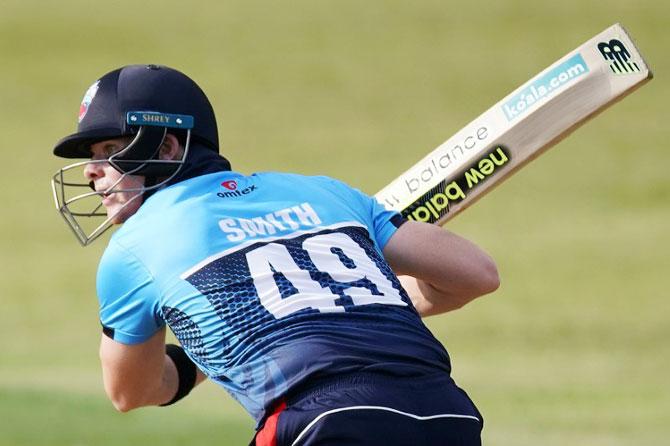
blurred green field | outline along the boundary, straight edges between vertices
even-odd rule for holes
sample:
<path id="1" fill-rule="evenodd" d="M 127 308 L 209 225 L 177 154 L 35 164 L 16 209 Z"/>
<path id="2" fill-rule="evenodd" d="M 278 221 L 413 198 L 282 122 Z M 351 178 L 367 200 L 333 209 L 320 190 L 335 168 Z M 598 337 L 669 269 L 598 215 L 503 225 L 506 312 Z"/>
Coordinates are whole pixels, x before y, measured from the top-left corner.
<path id="1" fill-rule="evenodd" d="M 99 332 L 93 275 L 104 241 L 82 250 L 53 209 L 49 178 L 62 163 L 49 154 L 56 140 L 74 130 L 80 99 L 91 82 L 108 70 L 130 63 L 161 63 L 183 69 L 207 91 L 219 116 L 222 148 L 239 171 L 284 170 L 336 176 L 371 194 L 532 75 L 612 23 L 621 21 L 632 33 L 656 75 L 655 80 L 584 127 L 455 220 L 449 227 L 483 245 L 497 259 L 503 283 L 500 291 L 457 312 L 429 319 L 428 324 L 453 355 L 455 377 L 478 403 L 486 419 L 486 445 L 661 445 L 670 438 L 670 330 L 668 297 L 670 194 L 667 111 L 670 100 L 668 42 L 669 3 L 663 0 L 534 2 L 529 0 L 452 3 L 436 0 L 395 1 L 145 1 L 34 1 L 0 0 L 0 118 L 4 134 L 0 232 L 0 303 L 0 445 L 246 444 L 252 434 L 252 420 L 221 390 L 207 383 L 182 403 L 167 409 L 152 408 L 118 415 L 104 397 L 97 358 Z"/>

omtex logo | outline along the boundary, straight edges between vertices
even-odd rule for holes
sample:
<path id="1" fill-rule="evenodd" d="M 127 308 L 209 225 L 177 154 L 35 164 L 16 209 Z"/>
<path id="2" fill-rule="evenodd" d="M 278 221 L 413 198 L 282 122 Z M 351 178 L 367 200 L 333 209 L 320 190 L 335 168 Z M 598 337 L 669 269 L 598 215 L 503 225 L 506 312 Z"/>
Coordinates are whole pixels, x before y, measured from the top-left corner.
<path id="1" fill-rule="evenodd" d="M 226 191 L 217 193 L 217 196 L 221 198 L 228 198 L 239 197 L 250 193 L 257 190 L 257 185 L 252 185 L 243 189 L 238 189 L 238 185 L 236 181 L 232 180 L 221 182 L 221 186 L 228 190 Z"/>
<path id="2" fill-rule="evenodd" d="M 220 185 L 229 190 L 236 190 L 237 188 L 237 182 L 233 180 L 229 180 L 221 183 L 222 184 Z"/>

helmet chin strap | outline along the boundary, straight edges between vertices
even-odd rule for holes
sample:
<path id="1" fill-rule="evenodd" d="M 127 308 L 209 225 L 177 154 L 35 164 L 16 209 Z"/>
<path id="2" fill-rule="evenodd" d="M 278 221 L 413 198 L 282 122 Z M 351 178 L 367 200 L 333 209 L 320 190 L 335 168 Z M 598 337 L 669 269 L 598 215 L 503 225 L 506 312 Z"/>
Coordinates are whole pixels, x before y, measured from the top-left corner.
<path id="1" fill-rule="evenodd" d="M 144 185 L 145 183 L 145 189 L 142 194 L 142 200 L 145 201 L 160 188 L 156 186 L 160 183 L 159 181 L 159 177 L 155 176 L 145 176 Z"/>

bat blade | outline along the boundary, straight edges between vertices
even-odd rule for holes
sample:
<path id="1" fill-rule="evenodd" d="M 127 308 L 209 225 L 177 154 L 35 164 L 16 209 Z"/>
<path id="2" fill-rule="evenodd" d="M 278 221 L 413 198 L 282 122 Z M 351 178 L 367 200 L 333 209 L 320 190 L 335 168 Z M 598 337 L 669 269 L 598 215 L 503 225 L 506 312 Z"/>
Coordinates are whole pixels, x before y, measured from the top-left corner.
<path id="1" fill-rule="evenodd" d="M 541 154 L 597 114 L 651 79 L 652 73 L 624 28 L 616 23 L 563 57 L 508 95 L 422 159 L 375 195 L 378 201 L 390 209 L 400 211 L 406 218 L 442 225 L 468 207 L 527 163 Z"/>

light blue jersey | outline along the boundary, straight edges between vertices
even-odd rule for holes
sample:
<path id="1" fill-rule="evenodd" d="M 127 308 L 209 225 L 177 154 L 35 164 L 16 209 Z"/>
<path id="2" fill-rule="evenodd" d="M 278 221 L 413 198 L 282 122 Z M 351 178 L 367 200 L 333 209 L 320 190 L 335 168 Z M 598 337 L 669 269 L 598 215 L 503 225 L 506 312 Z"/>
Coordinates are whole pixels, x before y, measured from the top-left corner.
<path id="1" fill-rule="evenodd" d="M 97 278 L 101 320 L 106 333 L 121 344 L 143 343 L 167 323 L 194 362 L 214 381 L 225 387 L 258 421 L 274 401 L 313 379 L 360 371 L 381 372 L 403 377 L 449 372 L 448 353 L 426 328 L 381 253 L 402 220 L 398 214 L 386 210 L 372 198 L 331 178 L 269 173 L 246 176 L 232 172 L 221 172 L 192 178 L 155 193 L 114 235 L 102 258 Z"/>

